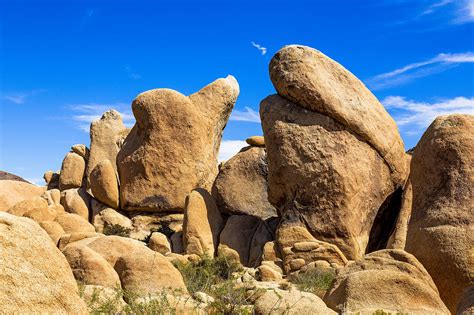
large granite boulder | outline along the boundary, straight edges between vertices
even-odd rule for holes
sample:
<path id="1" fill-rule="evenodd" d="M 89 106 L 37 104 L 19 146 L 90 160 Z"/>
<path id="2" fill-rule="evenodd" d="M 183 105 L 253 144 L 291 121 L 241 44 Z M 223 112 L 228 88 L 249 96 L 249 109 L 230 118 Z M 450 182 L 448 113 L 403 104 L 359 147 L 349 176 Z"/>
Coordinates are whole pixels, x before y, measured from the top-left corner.
<path id="1" fill-rule="evenodd" d="M 112 208 L 118 209 L 119 205 L 119 189 L 118 185 L 116 172 L 114 168 L 115 160 L 113 164 L 109 159 L 105 159 L 100 161 L 92 171 L 89 176 L 89 182 L 92 194 L 98 200 Z"/>
<path id="2" fill-rule="evenodd" d="M 450 314 L 448 310 L 440 298 L 438 291 L 430 276 L 422 265 L 418 262 L 414 256 L 401 250 L 381 250 L 369 254 L 357 261 L 349 263 L 346 267 L 339 271 L 330 288 L 323 299 L 329 307 L 343 314 L 373 314 L 382 311 L 390 313 L 427 314 Z"/>
<path id="3" fill-rule="evenodd" d="M 87 187 L 90 188 L 90 175 L 97 165 L 104 160 L 108 160 L 110 161 L 115 172 L 117 172 L 116 158 L 128 131 L 123 122 L 120 113 L 115 110 L 109 110 L 103 114 L 101 118 L 93 122 L 92 123 L 90 129 L 90 141 L 91 141 L 89 157 L 86 171 L 87 179 Z"/>
<path id="4" fill-rule="evenodd" d="M 39 313 L 88 314 L 86 306 L 79 296 L 75 280 L 67 261 L 46 233 L 32 220 L 1 212 L 0 213 L 0 307 L 2 312 L 12 314 L 24 314 Z"/>
<path id="5" fill-rule="evenodd" d="M 239 93 L 238 83 L 231 75 L 224 79 L 218 79 L 194 94 L 187 96 L 171 89 L 154 89 L 141 94 L 131 103 L 136 122 L 118 155 L 117 160 L 120 177 L 120 200 L 122 209 L 130 211 L 142 211 L 165 212 L 173 210 L 183 212 L 185 199 L 192 189 L 199 188 L 210 190 L 218 170 L 217 165 L 217 158 L 223 130 Z"/>
<path id="6" fill-rule="evenodd" d="M 227 214 L 242 214 L 255 216 L 263 220 L 277 216 L 276 210 L 268 201 L 267 166 L 265 149 L 260 147 L 246 147 L 229 160 L 224 163 L 220 170 L 213 187 L 213 195 L 220 211 Z"/>
<path id="7" fill-rule="evenodd" d="M 409 223 L 405 249 L 417 257 L 431 275 L 439 290 L 441 297 L 450 310 L 454 313 L 465 289 L 469 286 L 474 284 L 474 209 L 474 115 L 452 115 L 438 117 L 428 128 L 415 148 L 411 165 L 410 181 L 413 189 L 411 216 Z"/>
<path id="8" fill-rule="evenodd" d="M 73 188 L 78 188 L 82 186 L 83 182 L 86 163 L 83 157 L 78 154 L 73 152 L 69 152 L 65 157 L 62 163 L 61 171 L 59 179 L 59 188 L 61 191 Z"/>
<path id="9" fill-rule="evenodd" d="M 407 177 L 407 162 L 401 139 L 394 121 L 377 100 L 358 79 L 340 65 L 312 48 L 301 46 L 287 46 L 276 54 L 270 64 L 270 74 L 275 87 L 280 95 L 272 95 L 262 101 L 260 110 L 267 154 L 268 168 L 269 200 L 277 209 L 284 221 L 299 222 L 317 240 L 336 245 L 348 259 L 358 259 L 366 253 L 385 247 L 398 214 L 401 198 L 401 189 Z M 372 132 L 371 129 L 378 130 L 383 127 L 383 131 Z"/>
<path id="10" fill-rule="evenodd" d="M 6 211 L 13 206 L 18 203 L 25 200 L 40 196 L 44 193 L 45 189 L 44 187 L 40 187 L 32 184 L 16 180 L 0 180 L 0 211 Z"/>

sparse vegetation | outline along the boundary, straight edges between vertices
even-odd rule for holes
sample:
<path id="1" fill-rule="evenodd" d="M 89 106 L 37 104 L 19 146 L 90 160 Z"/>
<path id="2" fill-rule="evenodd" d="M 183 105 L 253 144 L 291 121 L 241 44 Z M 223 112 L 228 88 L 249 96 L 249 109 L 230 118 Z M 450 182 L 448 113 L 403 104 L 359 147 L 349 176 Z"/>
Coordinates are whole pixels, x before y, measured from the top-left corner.
<path id="1" fill-rule="evenodd" d="M 326 293 L 335 277 L 335 271 L 328 271 L 324 270 L 314 269 L 315 270 L 310 270 L 304 273 L 300 273 L 297 275 L 290 278 L 291 283 L 292 282 L 302 291 L 313 293 L 321 297 Z"/>
<path id="2" fill-rule="evenodd" d="M 113 235 L 125 237 L 130 237 L 130 234 L 132 230 L 129 228 L 124 227 L 118 224 L 105 224 L 103 231 L 103 234 L 108 235 Z"/>

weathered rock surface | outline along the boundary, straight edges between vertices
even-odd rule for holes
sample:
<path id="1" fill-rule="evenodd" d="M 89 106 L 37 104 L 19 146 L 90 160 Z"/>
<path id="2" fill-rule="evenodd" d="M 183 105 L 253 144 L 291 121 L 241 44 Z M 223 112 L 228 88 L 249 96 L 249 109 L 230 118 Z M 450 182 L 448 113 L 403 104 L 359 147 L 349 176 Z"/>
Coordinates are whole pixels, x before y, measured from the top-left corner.
<path id="1" fill-rule="evenodd" d="M 6 211 L 13 206 L 21 201 L 40 196 L 44 193 L 45 189 L 46 188 L 42 187 L 36 186 L 32 184 L 20 181 L 14 180 L 0 180 L 0 211 Z"/>
<path id="2" fill-rule="evenodd" d="M 118 155 L 117 159 L 120 177 L 120 190 L 121 208 L 130 211 L 148 211 L 161 212 L 174 210 L 183 212 L 185 198 L 194 187 L 210 190 L 217 173 L 217 156 L 223 131 L 239 92 L 237 81 L 231 75 L 224 79 L 219 79 L 188 97 L 169 89 L 154 89 L 141 94 L 131 103 L 136 122 Z"/>
<path id="3" fill-rule="evenodd" d="M 119 205 L 119 190 L 116 173 L 113 163 L 109 160 L 101 160 L 95 167 L 92 171 L 89 176 L 89 181 L 91 190 L 94 197 L 98 200 L 114 209 L 118 209 Z"/>
<path id="4" fill-rule="evenodd" d="M 83 157 L 73 152 L 69 152 L 64 159 L 62 164 L 61 171 L 59 179 L 59 188 L 61 191 L 73 188 L 78 188 L 82 186 L 86 164 Z"/>
<path id="5" fill-rule="evenodd" d="M 123 227 L 132 230 L 132 222 L 129 218 L 113 209 L 105 207 L 98 213 L 94 216 L 92 222 L 97 232 L 103 233 L 105 226 L 119 225 Z"/>
<path id="6" fill-rule="evenodd" d="M 458 305 L 457 309 L 456 314 L 461 315 L 470 315 L 474 314 L 474 285 L 472 285 L 466 289 Z"/>
<path id="7" fill-rule="evenodd" d="M 197 189 L 190 192 L 186 200 L 183 225 L 183 243 L 186 254 L 208 255 L 209 257 L 213 257 L 219 242 L 219 234 L 223 227 L 224 222 L 212 196 L 204 189 Z"/>
<path id="8" fill-rule="evenodd" d="M 71 147 L 71 151 L 83 157 L 85 161 L 88 161 L 89 157 L 89 149 L 83 144 L 76 144 Z"/>
<path id="9" fill-rule="evenodd" d="M 329 315 L 338 314 L 327 307 L 323 301 L 317 296 L 311 293 L 299 291 L 293 288 L 290 290 L 286 290 L 276 289 L 268 290 L 255 301 L 255 314 L 262 315 L 292 314 L 297 315 L 310 315 L 314 314 Z"/>
<path id="10" fill-rule="evenodd" d="M 439 289 L 441 297 L 453 314 L 466 288 L 474 283 L 474 217 L 473 213 L 474 193 L 474 115 L 452 115 L 438 117 L 430 126 L 424 134 L 414 150 L 411 166 L 410 179 L 413 191 L 413 198 L 411 215 L 406 242 L 406 250 L 416 256 L 428 271 Z"/>
<path id="11" fill-rule="evenodd" d="M 319 113 L 332 119 L 350 130 L 376 150 L 379 155 L 389 166 L 394 182 L 401 184 L 405 181 L 407 172 L 405 158 L 405 150 L 395 122 L 376 98 L 360 80 L 338 63 L 313 48 L 297 45 L 289 45 L 279 50 L 272 59 L 269 66 L 271 80 L 278 94 L 310 111 Z"/>
<path id="12" fill-rule="evenodd" d="M 90 204 L 90 197 L 87 193 L 84 188 L 78 188 L 74 189 L 70 189 L 64 190 L 61 193 L 60 203 L 64 208 L 66 212 L 76 214 L 88 221 L 90 216 L 90 210 L 89 212 Z"/>
<path id="13" fill-rule="evenodd" d="M 18 216 L 23 216 L 26 212 L 31 211 L 45 212 L 48 211 L 48 202 L 43 198 L 39 196 L 38 196 L 27 199 L 26 199 L 17 203 L 8 209 L 6 212 Z"/>
<path id="14" fill-rule="evenodd" d="M 222 166 L 216 179 L 212 191 L 218 207 L 221 212 L 229 214 L 239 214 L 252 215 L 263 220 L 277 216 L 276 210 L 268 201 L 267 166 L 265 149 L 257 147 L 248 147 L 243 149 Z"/>
<path id="15" fill-rule="evenodd" d="M 17 217 L 0 211 L 0 303 L 2 312 L 9 313 L 44 313 L 87 314 L 86 306 L 79 296 L 75 280 L 66 260 L 47 235 L 35 222 L 29 219 Z"/>
<path id="16" fill-rule="evenodd" d="M 60 174 L 51 170 L 49 170 L 44 173 L 43 177 L 47 185 L 47 189 L 59 189 L 59 182 Z"/>
<path id="17" fill-rule="evenodd" d="M 324 298 L 327 306 L 339 312 L 348 313 L 372 314 L 379 309 L 387 312 L 400 312 L 412 314 L 450 314 L 439 296 L 438 291 L 430 276 L 423 266 L 418 262 L 414 256 L 401 250 L 381 250 L 369 254 L 355 262 L 351 262 L 337 274 L 336 278 Z"/>
<path id="18" fill-rule="evenodd" d="M 167 237 L 163 234 L 158 232 L 155 232 L 151 234 L 148 244 L 148 247 L 154 251 L 158 252 L 163 255 L 165 255 L 171 252 L 171 246 L 169 241 Z"/>
<path id="19" fill-rule="evenodd" d="M 120 287 L 120 279 L 112 266 L 99 254 L 85 245 L 79 244 L 72 244 L 67 246 L 63 251 L 63 253 L 67 260 L 73 272 L 75 279 L 81 283 L 91 285 L 100 285 L 106 287 L 113 288 Z"/>
<path id="20" fill-rule="evenodd" d="M 40 227 L 49 235 L 53 242 L 53 243 L 57 245 L 59 240 L 62 236 L 66 234 L 66 233 L 60 224 L 56 222 L 52 221 L 41 221 L 43 222 L 39 222 Z"/>
<path id="21" fill-rule="evenodd" d="M 355 259 L 365 254 L 371 229 L 379 210 L 386 199 L 395 192 L 396 184 L 392 181 L 390 170 L 377 152 L 359 137 L 331 118 L 305 109 L 277 95 L 266 97 L 261 104 L 261 113 L 263 128 L 265 134 L 269 175 L 269 200 L 281 213 L 284 220 L 301 222 L 316 239 L 336 245 L 348 259 Z M 384 238 L 379 235 L 373 235 L 376 239 Z M 381 231 L 391 230 L 391 225 Z M 393 212 L 399 209 L 387 209 Z"/>
<path id="22" fill-rule="evenodd" d="M 90 188 L 89 181 L 90 175 L 97 165 L 104 160 L 108 160 L 111 162 L 115 172 L 117 172 L 116 160 L 117 154 L 121 148 L 124 137 L 126 135 L 127 129 L 124 125 L 120 113 L 114 110 L 106 111 L 99 120 L 92 122 L 90 130 L 90 141 L 91 141 L 89 157 L 86 173 L 87 177 L 87 187 Z"/>
<path id="23" fill-rule="evenodd" d="M 255 217 L 243 215 L 232 215 L 227 221 L 224 228 L 220 234 L 219 253 L 229 257 L 234 258 L 242 263 L 242 265 L 250 267 L 256 267 L 260 265 L 263 249 L 266 242 L 273 240 L 273 229 L 268 223 Z"/>
<path id="24" fill-rule="evenodd" d="M 251 145 L 249 146 L 260 147 L 265 147 L 265 143 L 264 138 L 263 136 L 253 136 L 246 139 L 247 144 Z"/>
<path id="25" fill-rule="evenodd" d="M 173 290 L 179 290 L 184 293 L 188 291 L 187 290 L 180 272 L 162 255 L 145 247 L 136 247 L 135 250 L 119 257 L 114 267 L 120 278 L 122 286 L 127 291 L 136 293 L 140 296 L 147 297 L 155 293 L 159 293 L 166 289 Z"/>
<path id="26" fill-rule="evenodd" d="M 54 221 L 61 225 L 65 232 L 69 234 L 73 233 L 82 232 L 95 232 L 95 227 L 82 217 L 76 214 L 70 213 L 64 213 L 57 216 Z"/>
<path id="27" fill-rule="evenodd" d="M 106 236 L 95 240 L 87 245 L 89 247 L 98 253 L 103 257 L 113 266 L 119 258 L 134 251 L 138 248 L 143 248 L 148 249 L 143 242 L 128 238 L 117 236 Z"/>

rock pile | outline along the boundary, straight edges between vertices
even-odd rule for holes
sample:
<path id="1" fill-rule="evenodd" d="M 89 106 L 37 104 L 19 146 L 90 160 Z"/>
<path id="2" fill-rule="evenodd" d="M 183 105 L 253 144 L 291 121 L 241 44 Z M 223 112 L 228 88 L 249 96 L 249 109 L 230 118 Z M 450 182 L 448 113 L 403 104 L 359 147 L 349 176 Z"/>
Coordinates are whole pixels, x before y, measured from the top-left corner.
<path id="1" fill-rule="evenodd" d="M 184 313 L 201 312 L 207 307 L 227 307 L 240 300 L 239 311 L 260 314 L 312 314 L 398 312 L 414 314 L 467 314 L 472 308 L 473 265 L 473 186 L 474 119 L 468 115 L 443 116 L 434 120 L 410 156 L 406 154 L 395 123 L 375 97 L 357 78 L 339 64 L 315 49 L 295 45 L 282 48 L 270 61 L 270 76 L 277 93 L 262 100 L 260 107 L 263 135 L 247 138 L 247 147 L 218 166 L 217 157 L 223 131 L 239 93 L 237 81 L 231 76 L 216 80 L 189 97 L 170 89 L 154 89 L 141 94 L 131 103 L 136 122 L 131 130 L 126 128 L 119 113 L 112 109 L 90 125 L 90 149 L 82 144 L 74 145 L 64 158 L 60 172 L 45 172 L 46 187 L 37 187 L 6 173 L 0 173 L 0 303 L 5 312 L 88 313 L 78 293 L 87 301 L 116 299 L 115 290 L 134 293 L 118 297 L 117 304 L 122 310 L 136 303 L 165 300 Z M 215 296 L 193 290 L 200 281 L 189 266 L 205 267 L 206 281 L 218 276 L 225 280 L 209 287 L 220 290 Z M 241 266 L 238 272 L 228 273 L 233 265 Z M 209 260 L 221 265 L 210 268 Z M 81 284 L 80 293 L 74 279 Z"/>

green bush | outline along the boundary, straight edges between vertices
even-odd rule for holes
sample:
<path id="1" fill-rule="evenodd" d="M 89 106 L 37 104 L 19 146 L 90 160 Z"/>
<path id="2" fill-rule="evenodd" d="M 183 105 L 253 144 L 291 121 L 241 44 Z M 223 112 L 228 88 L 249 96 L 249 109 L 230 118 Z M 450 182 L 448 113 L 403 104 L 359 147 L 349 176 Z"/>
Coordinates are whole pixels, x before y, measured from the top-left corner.
<path id="1" fill-rule="evenodd" d="M 330 271 L 315 269 L 302 273 L 300 272 L 297 276 L 290 277 L 290 281 L 296 285 L 300 290 L 312 293 L 322 297 L 330 287 L 335 277 L 335 271 Z"/>
<path id="2" fill-rule="evenodd" d="M 125 237 L 130 237 L 130 234 L 132 230 L 129 228 L 124 227 L 118 224 L 105 224 L 103 231 L 103 234 L 108 235 L 113 235 Z"/>

